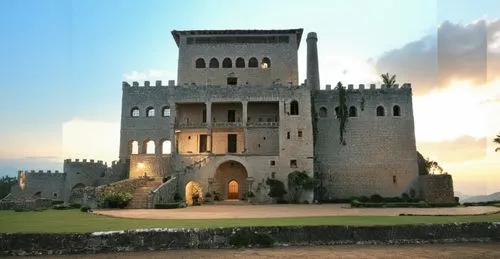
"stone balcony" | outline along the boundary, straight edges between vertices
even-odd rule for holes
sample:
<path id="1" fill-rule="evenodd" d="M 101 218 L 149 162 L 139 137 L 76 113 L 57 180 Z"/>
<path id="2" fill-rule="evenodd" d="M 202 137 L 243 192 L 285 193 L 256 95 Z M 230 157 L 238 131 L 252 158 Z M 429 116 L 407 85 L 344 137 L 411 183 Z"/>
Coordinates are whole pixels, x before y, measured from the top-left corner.
<path id="1" fill-rule="evenodd" d="M 247 125 L 248 128 L 278 128 L 279 126 L 279 122 L 248 122 Z"/>
<path id="2" fill-rule="evenodd" d="M 242 122 L 212 122 L 212 125 L 211 123 L 212 128 L 240 128 L 244 127 L 244 123 Z M 279 126 L 279 122 L 248 122 L 246 126 L 246 127 L 251 128 L 278 128 Z M 184 129 L 203 128 L 207 128 L 209 124 L 205 123 L 176 123 L 175 126 L 178 129 Z"/>

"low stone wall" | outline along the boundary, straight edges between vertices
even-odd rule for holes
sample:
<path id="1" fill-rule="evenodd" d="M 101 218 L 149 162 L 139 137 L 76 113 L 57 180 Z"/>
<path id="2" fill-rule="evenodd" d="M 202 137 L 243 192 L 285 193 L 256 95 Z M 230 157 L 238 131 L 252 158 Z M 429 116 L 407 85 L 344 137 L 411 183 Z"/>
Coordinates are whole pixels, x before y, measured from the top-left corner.
<path id="1" fill-rule="evenodd" d="M 41 198 L 39 199 L 26 199 L 12 200 L 0 201 L 0 210 L 27 210 L 25 211 L 41 210 L 50 208 L 52 205 L 52 200 L 50 199 Z"/>
<path id="2" fill-rule="evenodd" d="M 155 204 L 160 204 L 173 203 L 174 201 L 174 197 L 178 190 L 177 191 L 178 183 L 177 185 L 177 180 L 174 176 L 151 192 L 153 193 L 147 198 L 149 199 L 148 204 L 149 202 L 148 207 L 153 209 Z"/>
<path id="3" fill-rule="evenodd" d="M 136 189 L 145 184 L 149 180 L 146 178 L 136 178 L 132 179 L 128 179 L 109 184 L 96 187 L 91 187 L 79 188 L 72 191 L 70 198 L 70 202 L 80 204 L 94 208 L 98 207 L 102 194 L 109 191 L 127 192 L 132 194 Z"/>
<path id="4" fill-rule="evenodd" d="M 341 226 L 318 226 L 260 227 L 197 229 L 148 229 L 128 231 L 99 232 L 82 234 L 24 234 L 20 233 L 12 234 L 0 234 L 0 256 L 15 255 L 70 254 L 86 254 L 108 252 L 139 251 L 197 248 L 231 248 L 230 241 L 232 235 L 237 232 L 256 233 L 267 233 L 273 237 L 276 245 L 324 245 L 347 244 L 401 244 L 473 242 L 488 242 L 500 240 L 500 222 L 498 223 L 469 223 L 385 226 L 363 227 Z"/>
<path id="5" fill-rule="evenodd" d="M 425 200 L 429 203 L 453 203 L 455 202 L 452 176 L 447 174 L 442 174 L 440 175 L 423 175 L 419 176 L 419 191 L 421 198 Z"/>

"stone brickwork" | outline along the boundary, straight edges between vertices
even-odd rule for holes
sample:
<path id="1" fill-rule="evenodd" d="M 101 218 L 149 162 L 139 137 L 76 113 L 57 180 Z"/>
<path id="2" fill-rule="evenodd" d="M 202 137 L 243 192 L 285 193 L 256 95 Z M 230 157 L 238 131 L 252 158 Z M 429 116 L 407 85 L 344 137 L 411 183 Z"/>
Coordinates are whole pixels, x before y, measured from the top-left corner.
<path id="1" fill-rule="evenodd" d="M 352 86 L 348 86 L 347 93 L 347 109 L 355 109 L 355 115 L 348 118 L 345 136 L 345 145 L 340 142 L 340 125 L 335 110 L 339 105 L 338 90 L 324 90 L 314 91 L 314 99 L 317 117 L 317 132 L 315 149 L 316 165 L 317 172 L 322 175 L 322 185 L 326 190 L 323 199 L 342 198 L 347 198 L 354 196 L 378 194 L 384 196 L 399 196 L 403 193 L 408 193 L 411 188 L 417 188 L 414 184 L 418 174 L 411 90 L 410 86 L 405 84 L 402 88 L 396 87 L 389 89 L 384 87 L 376 89 L 374 84 L 367 88 L 362 85 L 356 89 Z M 377 116 L 377 107 L 383 107 L 384 116 Z M 399 116 L 393 112 L 395 106 L 399 107 Z"/>
<path id="2" fill-rule="evenodd" d="M 183 249 L 209 249 L 232 248 L 230 241 L 233 234 L 238 232 L 247 233 L 269 233 L 276 245 L 281 246 L 324 245 L 357 244 L 365 245 L 370 244 L 392 244 L 454 243 L 471 242 L 491 242 L 500 241 L 500 223 L 455 223 L 448 224 L 403 225 L 363 227 L 349 226 L 295 226 L 273 227 L 244 227 L 240 228 L 192 229 L 187 228 L 177 229 L 146 229 L 87 233 L 77 234 L 72 233 L 64 234 L 42 234 L 0 233 L 0 256 L 21 255 L 33 255 L 90 254 L 110 252 L 145 251 Z"/>
<path id="3" fill-rule="evenodd" d="M 154 208 L 155 203 L 156 204 L 162 204 L 171 203 L 175 202 L 174 198 L 176 193 L 178 193 L 178 186 L 176 177 L 173 177 L 168 180 L 159 186 L 154 190 L 152 192 L 150 197 L 149 208 Z"/>
<path id="4" fill-rule="evenodd" d="M 425 200 L 430 203 L 455 203 L 454 195 L 453 182 L 451 175 L 444 174 L 442 175 L 421 175 L 418 180 L 420 196 Z"/>

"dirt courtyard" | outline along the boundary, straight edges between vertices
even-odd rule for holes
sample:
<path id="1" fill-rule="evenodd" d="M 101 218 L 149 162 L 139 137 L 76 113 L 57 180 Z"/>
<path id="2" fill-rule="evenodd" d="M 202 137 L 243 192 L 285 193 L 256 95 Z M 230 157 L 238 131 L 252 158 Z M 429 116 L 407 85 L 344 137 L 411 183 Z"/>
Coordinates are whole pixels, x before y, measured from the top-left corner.
<path id="1" fill-rule="evenodd" d="M 435 208 L 346 208 L 346 204 L 299 205 L 283 204 L 281 205 L 209 205 L 190 207 L 182 209 L 153 209 L 99 210 L 94 213 L 110 216 L 130 218 L 165 219 L 219 219 L 258 218 L 306 217 L 329 216 L 397 216 L 401 214 L 436 215 L 471 215 L 495 212 L 499 212 L 500 208 L 484 206 L 478 207 Z"/>
<path id="2" fill-rule="evenodd" d="M 231 249 L 195 250 L 178 250 L 162 251 L 142 252 L 114 253 L 90 255 L 76 255 L 41 257 L 35 257 L 40 259 L 57 258 L 119 258 L 121 259 L 142 258 L 243 258 L 247 259 L 260 258 L 350 258 L 354 259 L 375 258 L 413 259 L 417 258 L 451 258 L 455 259 L 468 258 L 500 258 L 500 243 L 477 244 L 471 243 L 464 244 L 436 244 L 414 245 L 350 245 L 328 246 L 294 247 L 279 247 L 264 249 L 243 249 L 235 250 Z"/>

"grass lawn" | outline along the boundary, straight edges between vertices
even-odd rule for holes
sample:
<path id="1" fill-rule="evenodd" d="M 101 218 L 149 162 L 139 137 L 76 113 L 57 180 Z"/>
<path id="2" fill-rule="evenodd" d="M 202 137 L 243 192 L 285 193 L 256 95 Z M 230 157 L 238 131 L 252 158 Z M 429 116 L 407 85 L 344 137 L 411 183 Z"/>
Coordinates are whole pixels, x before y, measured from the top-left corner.
<path id="1" fill-rule="evenodd" d="M 233 219 L 210 219 L 198 220 L 166 219 L 162 220 L 156 219 L 136 219 L 116 218 L 92 214 L 93 213 L 83 213 L 76 209 L 74 210 L 48 210 L 41 212 L 26 212 L 0 211 L 0 232 L 48 233 L 63 232 L 85 232 L 104 231 L 146 228 L 187 227 L 196 227 L 200 228 L 242 226 L 275 226 L 298 225 L 355 225 L 359 226 L 382 225 L 411 224 L 438 223 L 471 222 L 500 222 L 500 214 L 487 215 L 481 216 L 339 216 L 317 217 L 275 218 Z"/>

